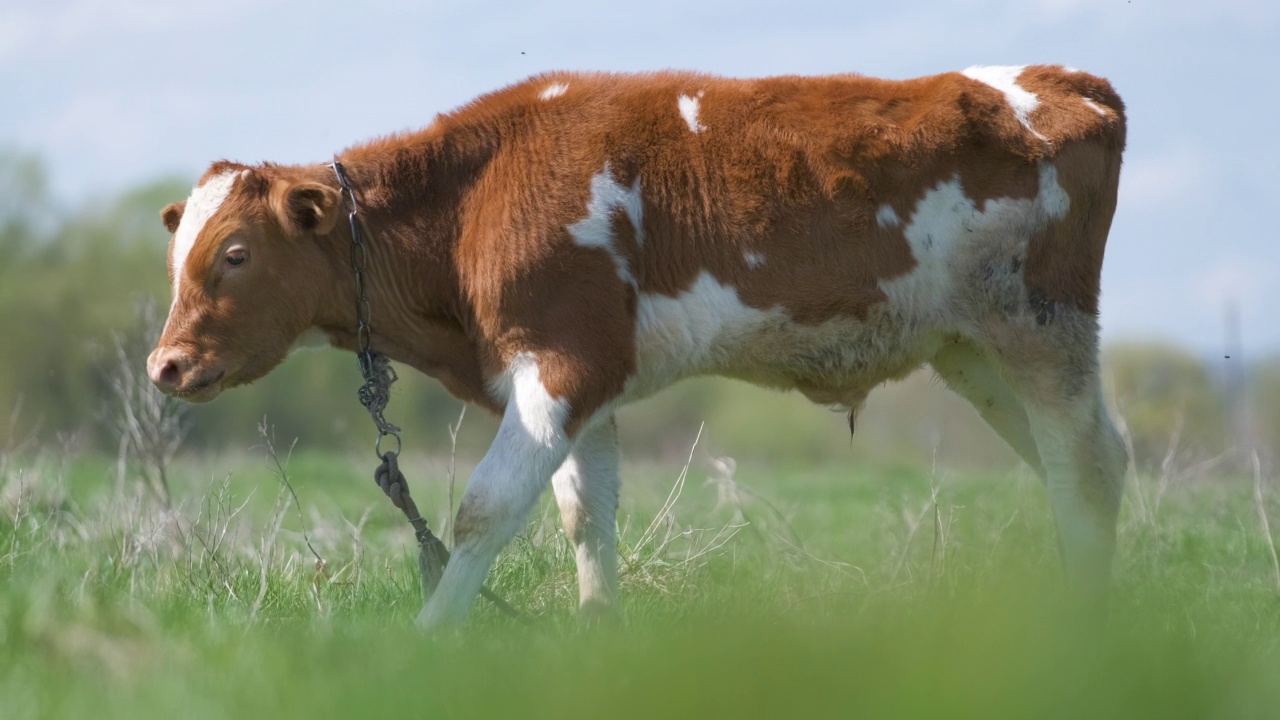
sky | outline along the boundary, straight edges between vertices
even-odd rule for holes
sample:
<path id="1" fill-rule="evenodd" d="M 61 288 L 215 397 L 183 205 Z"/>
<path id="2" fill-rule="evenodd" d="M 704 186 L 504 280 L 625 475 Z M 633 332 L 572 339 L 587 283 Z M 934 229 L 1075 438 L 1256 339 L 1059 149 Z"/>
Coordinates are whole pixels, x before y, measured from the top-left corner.
<path id="1" fill-rule="evenodd" d="M 980 65 L 1066 64 L 1110 78 L 1128 106 L 1129 130 L 1119 202 L 1103 272 L 1103 341 L 1146 339 L 1173 341 L 1203 355 L 1222 353 L 1227 305 L 1238 305 L 1247 356 L 1280 352 L 1280 222 L 1280 122 L 1280 3 L 1270 0 L 939 0 L 932 2 L 688 0 L 528 2 L 443 2 L 226 0 L 191 2 L 147 0 L 6 0 L 0 8 L 0 149 L 37 154 L 46 161 L 53 188 L 63 205 L 100 201 L 131 187 L 162 178 L 196 179 L 212 160 L 319 162 L 351 144 L 396 130 L 415 128 L 480 94 L 551 69 L 647 70 L 681 68 L 739 77 L 849 72 L 900 79 Z"/>

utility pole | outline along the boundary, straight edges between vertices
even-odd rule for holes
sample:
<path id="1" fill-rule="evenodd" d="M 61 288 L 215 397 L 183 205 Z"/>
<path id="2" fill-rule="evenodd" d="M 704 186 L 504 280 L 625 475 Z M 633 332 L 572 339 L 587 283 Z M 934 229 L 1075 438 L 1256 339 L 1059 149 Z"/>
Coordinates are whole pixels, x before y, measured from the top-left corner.
<path id="1" fill-rule="evenodd" d="M 1232 435 L 1244 458 L 1258 447 L 1256 428 L 1248 395 L 1247 380 L 1248 370 L 1244 355 L 1239 302 L 1233 298 L 1226 301 L 1224 317 L 1225 342 L 1224 359 L 1224 370 L 1225 390 L 1228 418 Z"/>

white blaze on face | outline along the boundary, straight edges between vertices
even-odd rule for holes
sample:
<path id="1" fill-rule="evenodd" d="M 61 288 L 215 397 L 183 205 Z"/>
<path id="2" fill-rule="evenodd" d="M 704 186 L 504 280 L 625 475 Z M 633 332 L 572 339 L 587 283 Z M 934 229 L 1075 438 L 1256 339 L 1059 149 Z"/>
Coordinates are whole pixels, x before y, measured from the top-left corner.
<path id="1" fill-rule="evenodd" d="M 1017 84 L 1017 80 L 1026 66 L 976 66 L 963 70 L 962 75 L 984 83 L 1002 92 L 1019 122 L 1036 137 L 1042 140 L 1048 140 L 1032 127 L 1028 116 L 1040 105 L 1037 95 L 1026 90 Z"/>
<path id="2" fill-rule="evenodd" d="M 173 239 L 172 267 L 173 281 L 173 297 L 176 304 L 187 259 L 205 225 L 217 212 L 230 193 L 236 180 L 243 171 L 228 171 L 208 179 L 204 184 L 195 188 L 186 203 L 182 217 Z"/>
<path id="3" fill-rule="evenodd" d="M 678 108 L 681 115 L 692 132 L 698 133 L 706 128 L 699 122 L 700 100 L 703 96 L 704 92 L 700 90 L 696 95 L 692 96 L 684 95 L 680 95 L 678 99 Z"/>
<path id="4" fill-rule="evenodd" d="M 637 285 L 627 259 L 617 246 L 617 241 L 612 232 L 611 217 L 615 208 L 622 208 L 631 223 L 638 244 L 642 245 L 644 241 L 642 226 L 642 206 L 640 180 L 638 176 L 630 188 L 624 187 L 613 178 L 610 165 L 607 161 L 601 172 L 592 177 L 591 194 L 587 207 L 587 217 L 570 225 L 566 229 L 578 244 L 585 247 L 598 247 L 605 250 L 615 263 L 619 277 L 632 286 Z"/>
<path id="5" fill-rule="evenodd" d="M 550 100 L 561 96 L 565 94 L 569 87 L 567 83 L 556 82 L 546 87 L 540 94 L 541 100 Z"/>

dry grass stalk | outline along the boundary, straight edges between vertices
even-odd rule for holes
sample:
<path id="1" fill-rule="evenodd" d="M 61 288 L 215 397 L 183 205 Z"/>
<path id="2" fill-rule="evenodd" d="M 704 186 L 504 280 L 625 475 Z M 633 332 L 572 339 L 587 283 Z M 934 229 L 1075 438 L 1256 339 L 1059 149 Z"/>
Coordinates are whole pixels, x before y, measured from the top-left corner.
<path id="1" fill-rule="evenodd" d="M 25 437 L 18 438 L 18 425 L 24 405 L 25 399 L 20 393 L 17 398 L 8 420 L 4 441 L 0 446 L 0 477 L 7 477 L 14 458 L 22 457 L 35 447 L 39 430 L 39 422 L 29 429 Z"/>
<path id="2" fill-rule="evenodd" d="M 624 582 L 630 585 L 639 585 L 665 596 L 672 594 L 692 581 L 692 573 L 704 565 L 707 560 L 724 549 L 748 523 L 741 521 L 741 516 L 735 515 L 735 520 L 717 528 L 682 528 L 676 520 L 674 510 L 686 486 L 691 466 L 705 428 L 705 424 L 698 430 L 685 463 L 660 510 L 634 543 L 630 543 L 620 550 L 620 559 L 624 564 L 621 575 Z M 629 534 L 630 520 L 628 516 L 619 536 L 624 538 Z"/>
<path id="3" fill-rule="evenodd" d="M 350 584 L 358 588 L 363 577 L 363 567 L 365 556 L 363 541 L 363 534 L 365 526 L 371 514 L 371 508 L 365 507 L 357 523 L 352 523 L 343 516 L 343 521 L 346 525 L 351 542 L 351 560 L 334 572 L 330 580 L 330 584 Z"/>
<path id="4" fill-rule="evenodd" d="M 117 490 L 121 490 L 127 476 L 130 454 L 142 463 L 143 473 L 152 491 L 167 509 L 172 507 L 168 469 L 183 440 L 181 421 L 186 408 L 181 402 L 158 391 L 146 376 L 145 365 L 151 339 L 159 334 L 163 323 L 154 302 L 149 300 L 139 303 L 137 329 L 129 334 L 113 333 L 113 343 L 117 363 L 108 382 L 116 402 L 115 412 L 111 420 L 120 438 L 117 459 Z"/>
<path id="5" fill-rule="evenodd" d="M 1184 410 L 1179 410 L 1176 416 L 1174 428 L 1160 466 L 1160 473 L 1152 506 L 1152 517 L 1158 516 L 1161 504 L 1164 497 L 1177 475 L 1175 464 L 1179 453 L 1181 437 L 1184 429 L 1186 415 Z"/>
<path id="6" fill-rule="evenodd" d="M 850 574 L 850 570 L 856 571 L 861 579 L 865 579 L 865 573 L 860 569 L 845 563 L 829 560 L 815 556 L 806 548 L 803 539 L 788 518 L 774 503 L 751 487 L 740 482 L 736 477 L 737 461 L 731 457 L 710 457 L 713 472 L 706 481 L 716 489 L 717 500 L 712 512 L 717 512 L 730 507 L 734 513 L 731 525 L 747 526 L 756 530 L 762 538 L 775 540 L 781 543 L 790 557 L 811 561 L 837 570 L 845 574 Z M 765 537 L 765 524 L 754 519 L 748 511 L 749 502 L 757 502 L 764 506 L 783 527 L 787 534 L 770 530 Z"/>
<path id="7" fill-rule="evenodd" d="M 996 553 L 999 548 L 1005 533 L 1012 525 L 1018 517 L 1020 510 L 1015 508 L 1008 519 L 999 529 L 996 533 L 990 549 L 982 566 L 982 573 L 985 575 L 993 566 Z"/>
<path id="8" fill-rule="evenodd" d="M 1269 551 L 1274 580 L 1278 591 L 1280 591 L 1280 562 L 1271 530 L 1265 505 L 1263 493 L 1261 464 L 1258 453 L 1255 449 L 1251 457 L 1254 476 L 1253 495 L 1263 535 Z"/>
<path id="9" fill-rule="evenodd" d="M 227 542 L 234 522 L 249 503 L 252 493 L 238 506 L 233 507 L 230 500 L 230 474 L 201 497 L 200 511 L 190 529 L 189 536 L 194 538 L 201 546 L 201 552 L 197 558 L 186 563 L 185 578 L 194 587 L 202 587 L 213 596 L 223 591 L 234 600 L 239 600 L 232 584 L 233 573 L 224 554 L 224 546 Z M 208 568 L 206 573 L 197 578 L 196 568 Z"/>
<path id="10" fill-rule="evenodd" d="M 296 439 L 290 446 L 286 457 L 282 461 L 274 445 L 274 432 L 264 418 L 258 428 L 274 473 L 281 485 L 273 512 L 273 520 L 269 532 L 262 542 L 260 564 L 260 589 L 251 611 L 251 620 L 256 617 L 266 593 L 267 572 L 270 559 L 274 552 L 275 544 L 291 500 L 295 510 L 304 544 L 314 559 L 311 591 L 318 613 L 326 612 L 320 597 L 319 588 L 321 581 L 329 578 L 327 562 L 314 548 L 302 510 L 301 504 L 287 471 L 288 462 L 296 445 Z M 290 569 L 286 565 L 286 575 Z"/>
<path id="11" fill-rule="evenodd" d="M 291 444 L 287 455 L 282 463 L 274 445 L 274 432 L 264 419 L 258 426 L 259 433 L 263 438 L 268 457 L 273 466 L 273 471 L 282 486 L 282 491 L 286 491 L 292 499 L 296 512 L 304 543 L 314 558 L 317 575 L 323 575 L 327 564 L 313 546 L 310 537 L 302 512 L 301 504 L 287 471 L 287 466 L 297 442 L 296 438 Z"/>
<path id="12" fill-rule="evenodd" d="M 643 533 L 635 545 L 636 553 L 653 541 L 659 528 L 665 523 L 668 527 L 668 536 L 674 526 L 673 509 L 683 491 L 694 456 L 706 423 L 701 423 L 691 447 L 689 455 L 667 498 L 659 512 Z M 630 559 L 632 563 L 638 562 L 638 556 L 634 555 Z"/>
<path id="13" fill-rule="evenodd" d="M 282 487 L 278 492 L 266 530 L 259 547 L 259 591 L 250 609 L 250 622 L 255 621 L 265 599 L 267 591 L 270 561 L 274 554 L 276 542 L 288 508 L 288 500 L 286 488 Z"/>
<path id="14" fill-rule="evenodd" d="M 456 458 L 457 438 L 466 413 L 467 405 L 463 404 L 456 423 L 449 425 L 450 445 L 450 453 L 447 490 L 448 496 L 448 512 L 442 534 L 442 538 L 450 548 L 454 545 L 455 488 L 456 480 Z"/>
<path id="15" fill-rule="evenodd" d="M 886 586 L 890 588 L 896 587 L 897 577 L 908 564 L 910 550 L 915 536 L 926 519 L 934 509 L 936 502 L 932 498 L 924 504 L 919 512 L 913 517 L 903 513 L 903 520 L 907 527 L 907 534 L 903 546 L 902 551 L 891 572 Z"/>
<path id="16" fill-rule="evenodd" d="M 1144 523 L 1151 526 L 1155 521 L 1142 487 L 1141 476 L 1136 471 L 1136 452 L 1131 430 L 1126 416 L 1117 397 L 1115 406 L 1110 413 L 1122 438 L 1129 461 L 1126 468 L 1126 485 L 1131 488 L 1136 500 L 1138 518 Z"/>

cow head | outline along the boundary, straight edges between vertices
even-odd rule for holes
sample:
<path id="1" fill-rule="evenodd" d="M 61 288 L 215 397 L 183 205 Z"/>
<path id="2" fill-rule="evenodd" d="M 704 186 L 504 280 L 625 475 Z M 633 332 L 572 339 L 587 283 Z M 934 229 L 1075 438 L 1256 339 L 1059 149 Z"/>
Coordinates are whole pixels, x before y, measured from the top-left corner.
<path id="1" fill-rule="evenodd" d="M 148 374 L 155 385 L 166 393 L 194 402 L 210 401 L 224 389 L 254 381 L 273 369 L 314 323 L 337 281 L 319 238 L 333 230 L 340 213 L 340 194 L 334 189 L 292 169 L 269 166 L 251 168 L 226 162 L 213 165 L 186 201 L 171 204 L 160 213 L 165 226 L 173 235 L 169 249 L 169 269 L 174 298 L 162 335 L 148 360 Z"/>

